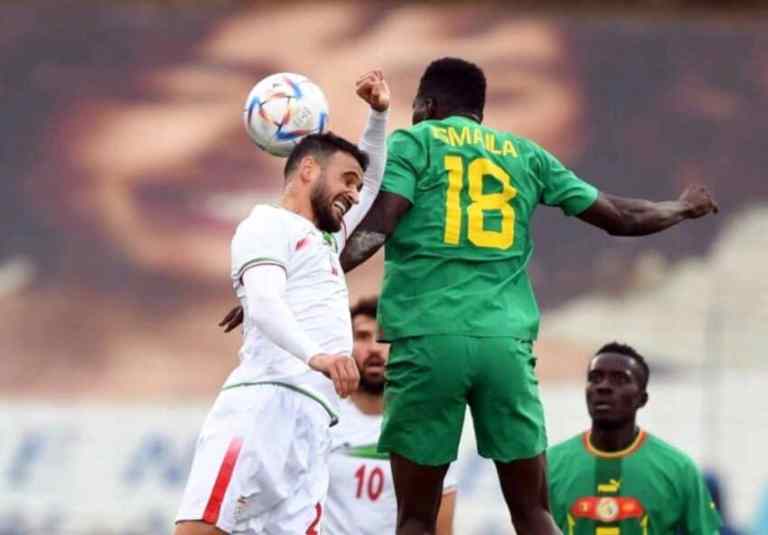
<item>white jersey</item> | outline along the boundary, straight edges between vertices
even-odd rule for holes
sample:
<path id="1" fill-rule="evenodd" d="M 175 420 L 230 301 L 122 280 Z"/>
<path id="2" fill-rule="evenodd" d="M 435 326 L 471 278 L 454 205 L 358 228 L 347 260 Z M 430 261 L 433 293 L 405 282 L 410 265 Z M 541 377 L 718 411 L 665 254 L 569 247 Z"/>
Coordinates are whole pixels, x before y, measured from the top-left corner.
<path id="1" fill-rule="evenodd" d="M 352 343 L 352 331 L 346 282 L 340 263 L 335 238 L 330 234 L 321 232 L 312 222 L 289 210 L 269 205 L 257 205 L 248 217 L 238 227 L 232 242 L 232 267 L 231 274 L 234 288 L 244 310 L 244 341 L 239 353 L 240 364 L 230 375 L 224 386 L 247 382 L 291 382 L 317 376 L 318 382 L 330 384 L 320 373 L 311 372 L 307 364 L 271 342 L 249 321 L 248 306 L 260 306 L 248 303 L 241 277 L 245 270 L 256 265 L 271 264 L 285 268 L 287 279 L 284 300 L 305 334 L 319 345 L 324 353 L 351 355 Z M 328 395 L 333 405 L 336 395 Z"/>
<path id="2" fill-rule="evenodd" d="M 330 457 L 330 481 L 325 510 L 325 535 L 395 535 L 397 506 L 388 455 L 376 452 L 382 419 L 382 415 L 368 415 L 363 413 L 349 400 L 341 400 L 340 423 L 332 429 L 332 449 Z M 456 472 L 452 464 L 447 473 L 444 482 L 444 493 L 455 491 L 457 483 Z"/>

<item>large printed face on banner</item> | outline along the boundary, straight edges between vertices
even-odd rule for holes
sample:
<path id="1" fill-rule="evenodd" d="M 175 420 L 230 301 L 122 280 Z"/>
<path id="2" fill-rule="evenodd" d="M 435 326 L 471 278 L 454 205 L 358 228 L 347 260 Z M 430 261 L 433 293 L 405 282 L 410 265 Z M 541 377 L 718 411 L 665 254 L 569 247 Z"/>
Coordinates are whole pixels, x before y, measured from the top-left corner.
<path id="1" fill-rule="evenodd" d="M 702 181 L 714 186 L 725 214 L 745 201 L 768 197 L 768 183 L 759 175 L 768 165 L 764 149 L 768 62 L 758 47 L 759 28 L 741 32 L 713 26 L 661 26 L 522 18 L 498 8 L 410 7 L 382 11 L 358 5 L 339 8 L 312 4 L 280 9 L 221 13 L 189 34 L 168 33 L 166 42 L 156 41 L 164 22 L 126 8 L 126 20 L 137 19 L 120 31 L 100 32 L 99 18 L 89 18 L 92 30 L 109 42 L 111 54 L 134 54 L 116 71 L 103 68 L 112 58 L 99 59 L 88 39 L 54 63 L 45 36 L 21 57 L 11 53 L 24 47 L 4 47 L 0 57 L 12 72 L 32 72 L 29 83 L 49 86 L 39 97 L 20 100 L 19 124 L 43 103 L 49 111 L 32 139 L 12 150 L 16 131 L 5 137 L 14 177 L 1 186 L 13 192 L 0 200 L 4 213 L 12 214 L 15 230 L 0 247 L 4 260 L 24 255 L 23 267 L 0 271 L 2 335 L 12 341 L 11 353 L 26 356 L 7 360 L 1 377 L 15 387 L 50 376 L 43 391 L 77 383 L 108 384 L 87 379 L 98 372 L 100 379 L 126 379 L 125 393 L 135 385 L 170 396 L 192 384 L 212 388 L 232 366 L 238 340 L 214 335 L 215 323 L 233 301 L 228 287 L 229 243 L 235 226 L 256 202 L 275 202 L 281 193 L 283 161 L 256 149 L 243 130 L 241 112 L 248 89 L 264 75 L 285 70 L 306 74 L 323 88 L 330 102 L 331 130 L 356 140 L 365 124 L 366 106 L 353 95 L 354 79 L 369 68 L 382 68 L 393 92 L 390 129 L 408 126 L 419 77 L 431 60 L 453 55 L 477 62 L 489 78 L 485 123 L 532 138 L 600 188 L 615 193 L 657 199 L 674 197 L 687 182 Z M 533 225 L 538 248 L 529 268 L 545 308 L 596 288 L 614 290 L 644 279 L 643 264 L 633 260 L 646 249 L 676 258 L 706 250 L 717 231 L 716 222 L 708 220 L 643 241 L 612 241 L 553 210 L 541 210 Z M 378 272 L 361 283 L 353 281 L 353 294 L 371 294 L 378 288 Z M 148 355 L 157 372 L 148 374 L 137 354 Z M 112 369 L 117 354 L 131 372 Z M 201 373 L 177 373 L 185 365 Z M 58 346 L 54 366 L 50 347 Z"/>
<path id="2" fill-rule="evenodd" d="M 534 138 L 566 159 L 576 157 L 583 142 L 581 93 L 570 66 L 561 36 L 553 25 L 535 21 L 513 21 L 488 31 L 470 31 L 454 27 L 442 18 L 430 22 L 428 8 L 403 9 L 366 28 L 362 12 L 343 14 L 329 6 L 301 7 L 265 17 L 260 11 L 244 14 L 221 23 L 197 46 L 194 58 L 140 75 L 139 85 L 146 98 L 133 102 L 105 97 L 80 102 L 56 125 L 67 155 L 79 173 L 66 177 L 53 213 L 66 231 L 77 234 L 84 228 L 95 230 L 126 261 L 142 271 L 165 273 L 170 279 L 189 278 L 196 284 L 218 283 L 228 268 L 228 247 L 233 228 L 256 202 L 272 202 L 281 194 L 283 161 L 258 150 L 244 135 L 240 114 L 244 98 L 253 83 L 266 74 L 285 70 L 305 73 L 318 82 L 327 93 L 331 106 L 331 128 L 353 140 L 359 137 L 366 111 L 353 94 L 353 80 L 368 68 L 381 67 L 389 79 L 395 96 L 390 123 L 393 128 L 409 125 L 410 107 L 419 77 L 430 60 L 454 53 L 475 60 L 487 70 L 490 81 L 487 112 L 489 125 L 512 129 Z"/>

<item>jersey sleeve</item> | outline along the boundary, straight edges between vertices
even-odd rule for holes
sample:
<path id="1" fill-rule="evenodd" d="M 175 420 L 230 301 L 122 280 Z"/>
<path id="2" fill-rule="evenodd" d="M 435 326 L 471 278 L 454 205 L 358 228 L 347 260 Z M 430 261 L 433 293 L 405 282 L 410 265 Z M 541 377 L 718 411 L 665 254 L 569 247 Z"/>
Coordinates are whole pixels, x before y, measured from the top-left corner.
<path id="1" fill-rule="evenodd" d="M 426 156 L 426 150 L 423 143 L 413 132 L 403 129 L 394 131 L 389 139 L 388 144 L 387 162 L 385 168 L 381 190 L 396 194 L 414 203 L 417 177 L 421 175 L 427 165 Z"/>
<path id="2" fill-rule="evenodd" d="M 236 282 L 241 281 L 243 273 L 249 268 L 253 266 L 266 264 L 279 266 L 287 272 L 288 261 L 292 250 L 290 246 L 291 240 L 287 238 L 283 232 L 277 232 L 281 227 L 281 222 L 265 213 L 256 211 L 239 225 L 232 240 L 231 247 L 231 277 Z"/>
<path id="3" fill-rule="evenodd" d="M 686 493 L 686 503 L 681 527 L 686 535 L 716 535 L 720 532 L 721 522 L 720 516 L 712 499 L 703 477 L 691 460 L 687 470 L 685 495 Z"/>
<path id="4" fill-rule="evenodd" d="M 567 216 L 578 215 L 592 205 L 598 197 L 598 190 L 593 186 L 577 177 L 571 170 L 566 167 L 554 156 L 543 148 L 535 146 L 539 165 L 538 177 L 543 185 L 542 198 L 544 204 L 550 206 L 559 206 Z"/>

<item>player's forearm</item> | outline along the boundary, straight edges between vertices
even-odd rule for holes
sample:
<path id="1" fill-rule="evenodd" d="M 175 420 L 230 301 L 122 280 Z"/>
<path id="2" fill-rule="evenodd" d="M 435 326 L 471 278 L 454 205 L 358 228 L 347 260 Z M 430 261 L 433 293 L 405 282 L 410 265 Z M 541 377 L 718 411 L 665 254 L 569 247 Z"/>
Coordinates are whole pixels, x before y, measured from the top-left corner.
<path id="1" fill-rule="evenodd" d="M 369 164 L 363 178 L 363 186 L 358 203 L 351 208 L 344 217 L 344 225 L 341 231 L 337 234 L 336 238 L 340 248 L 344 248 L 347 238 L 357 227 L 371 208 L 380 190 L 386 162 L 386 129 L 387 111 L 379 112 L 371 109 L 367 126 L 358 147 L 369 155 Z"/>
<path id="2" fill-rule="evenodd" d="M 279 275 L 275 270 L 283 270 L 275 266 L 260 266 L 246 271 L 243 277 L 248 305 L 246 313 L 251 323 L 272 343 L 303 361 L 308 362 L 311 357 L 322 352 L 318 344 L 308 337 L 281 296 L 285 283 L 284 273 L 281 281 Z"/>
<path id="3" fill-rule="evenodd" d="M 367 260 L 377 252 L 385 243 L 387 236 L 383 232 L 363 229 L 365 228 L 359 227 L 347 240 L 345 246 L 340 257 L 340 261 L 342 268 L 345 273 L 350 271 Z"/>
<path id="4" fill-rule="evenodd" d="M 640 199 L 614 198 L 612 200 L 618 212 L 618 217 L 605 230 L 614 236 L 643 236 L 659 232 L 677 224 L 688 218 L 689 207 L 686 203 L 679 201 L 654 202 Z"/>
<path id="5" fill-rule="evenodd" d="M 364 186 L 378 191 L 382 181 L 386 159 L 387 150 L 386 143 L 386 133 L 388 110 L 380 112 L 370 108 L 367 125 L 364 130 L 358 147 L 369 155 L 369 164 L 364 175 L 363 184 Z"/>

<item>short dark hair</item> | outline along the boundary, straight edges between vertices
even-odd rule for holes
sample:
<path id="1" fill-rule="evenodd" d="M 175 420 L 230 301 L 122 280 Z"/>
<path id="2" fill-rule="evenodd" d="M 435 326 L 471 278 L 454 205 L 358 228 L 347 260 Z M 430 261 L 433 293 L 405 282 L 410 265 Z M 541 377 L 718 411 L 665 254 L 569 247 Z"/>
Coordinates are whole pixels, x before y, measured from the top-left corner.
<path id="1" fill-rule="evenodd" d="M 644 376 L 641 380 L 641 385 L 643 389 L 646 389 L 650 376 L 650 369 L 644 357 L 637 352 L 634 348 L 629 345 L 614 341 L 603 345 L 595 354 L 595 356 L 607 353 L 619 354 L 626 356 L 636 361 L 636 363 L 644 370 Z"/>
<path id="2" fill-rule="evenodd" d="M 300 161 L 306 156 L 311 155 L 317 157 L 323 163 L 331 156 L 337 152 L 346 152 L 355 158 L 360 165 L 364 172 L 367 168 L 369 163 L 369 158 L 368 154 L 349 141 L 330 132 L 320 134 L 312 134 L 305 137 L 295 146 L 287 159 L 284 170 L 284 176 L 287 178 L 290 174 L 296 170 Z"/>
<path id="3" fill-rule="evenodd" d="M 377 296 L 368 296 L 360 299 L 350 310 L 351 317 L 354 318 L 359 315 L 363 315 L 375 319 L 377 318 L 378 300 Z"/>
<path id="4" fill-rule="evenodd" d="M 456 110 L 476 112 L 482 113 L 485 104 L 486 88 L 486 79 L 483 70 L 475 64 L 459 58 L 447 57 L 431 62 L 421 77 L 417 95 L 423 98 L 433 97 L 445 104 L 446 107 Z"/>

